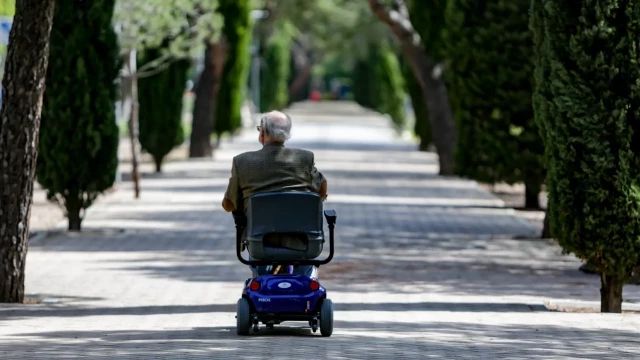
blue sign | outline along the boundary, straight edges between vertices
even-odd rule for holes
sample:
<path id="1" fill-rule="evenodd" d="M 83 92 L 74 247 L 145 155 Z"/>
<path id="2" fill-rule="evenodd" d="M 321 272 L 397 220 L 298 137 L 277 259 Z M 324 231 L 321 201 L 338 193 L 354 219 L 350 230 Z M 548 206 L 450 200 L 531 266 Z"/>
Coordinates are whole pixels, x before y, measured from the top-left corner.
<path id="1" fill-rule="evenodd" d="M 5 17 L 0 17 L 0 43 L 4 44 L 8 44 L 9 34 L 12 26 L 13 18 Z"/>

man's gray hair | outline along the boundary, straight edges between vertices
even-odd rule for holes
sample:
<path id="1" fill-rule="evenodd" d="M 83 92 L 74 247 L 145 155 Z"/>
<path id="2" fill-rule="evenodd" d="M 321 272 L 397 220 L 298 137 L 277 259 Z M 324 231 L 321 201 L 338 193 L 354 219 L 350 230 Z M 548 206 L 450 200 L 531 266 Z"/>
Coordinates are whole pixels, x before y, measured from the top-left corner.
<path id="1" fill-rule="evenodd" d="M 283 117 L 273 113 L 267 113 L 262 119 L 262 126 L 266 135 L 270 138 L 276 141 L 284 142 L 291 137 L 290 131 L 291 133 L 292 122 L 290 116 L 282 113 L 279 113 L 285 116 Z"/>

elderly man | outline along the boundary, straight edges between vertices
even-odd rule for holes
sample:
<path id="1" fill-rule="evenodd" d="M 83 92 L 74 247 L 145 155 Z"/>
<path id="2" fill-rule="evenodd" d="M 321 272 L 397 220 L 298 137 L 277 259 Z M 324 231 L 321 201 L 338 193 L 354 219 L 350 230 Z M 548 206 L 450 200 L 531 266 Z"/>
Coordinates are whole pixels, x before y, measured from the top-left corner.
<path id="1" fill-rule="evenodd" d="M 239 211 L 246 211 L 248 199 L 253 195 L 259 193 L 287 190 L 296 191 L 310 191 L 318 193 L 324 201 L 327 196 L 327 182 L 323 175 L 315 168 L 314 154 L 309 151 L 285 147 L 283 143 L 290 138 L 292 122 L 289 116 L 277 111 L 273 111 L 264 115 L 258 128 L 259 134 L 259 141 L 263 146 L 261 150 L 244 153 L 234 157 L 229 184 L 222 203 L 223 208 L 228 212 Z M 301 243 L 300 239 L 289 236 L 281 236 L 277 238 L 271 237 L 265 240 L 273 246 L 295 249 L 305 249 L 306 245 Z M 317 278 L 317 269 L 313 266 L 301 266 L 293 271 L 298 274 L 302 274 Z M 270 267 L 266 266 L 251 267 L 254 277 L 270 272 Z"/>

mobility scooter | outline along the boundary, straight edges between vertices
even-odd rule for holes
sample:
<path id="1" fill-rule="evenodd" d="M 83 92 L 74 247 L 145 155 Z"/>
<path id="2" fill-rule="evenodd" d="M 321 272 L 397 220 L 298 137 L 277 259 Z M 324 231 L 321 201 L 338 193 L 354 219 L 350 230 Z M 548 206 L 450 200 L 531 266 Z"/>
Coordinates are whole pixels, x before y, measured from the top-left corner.
<path id="1" fill-rule="evenodd" d="M 241 297 L 237 303 L 237 335 L 248 335 L 251 330 L 258 333 L 260 322 L 270 328 L 284 321 L 303 321 L 308 323 L 314 333 L 319 329 L 322 336 L 330 336 L 333 331 L 333 309 L 332 300 L 328 299 L 326 290 L 314 277 L 294 274 L 294 267 L 302 265 L 313 265 L 317 267 L 328 263 L 332 260 L 334 252 L 334 229 L 337 216 L 335 210 L 325 210 L 324 215 L 329 227 L 329 254 L 326 259 L 320 260 L 316 259 L 322 253 L 324 242 L 322 199 L 317 194 L 309 192 L 288 191 L 256 194 L 249 198 L 246 214 L 233 213 L 236 229 L 236 253 L 239 261 L 246 265 L 255 266 L 271 266 L 271 273 L 247 280 Z M 280 234 L 297 237 L 306 245 L 306 249 L 294 249 L 270 246 L 265 240 L 269 234 Z M 245 247 L 251 257 L 245 260 L 241 253 Z M 274 274 L 275 269 L 285 270 Z"/>

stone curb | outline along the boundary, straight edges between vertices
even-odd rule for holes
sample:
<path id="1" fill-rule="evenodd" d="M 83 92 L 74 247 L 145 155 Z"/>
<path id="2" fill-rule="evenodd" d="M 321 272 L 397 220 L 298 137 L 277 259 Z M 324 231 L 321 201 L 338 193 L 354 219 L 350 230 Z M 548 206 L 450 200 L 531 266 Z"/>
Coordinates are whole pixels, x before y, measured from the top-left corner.
<path id="1" fill-rule="evenodd" d="M 545 307 L 551 311 L 575 313 L 600 313 L 600 302 L 596 301 L 563 300 L 548 300 L 544 302 Z M 640 304 L 622 302 L 622 312 L 627 312 L 640 313 Z"/>

